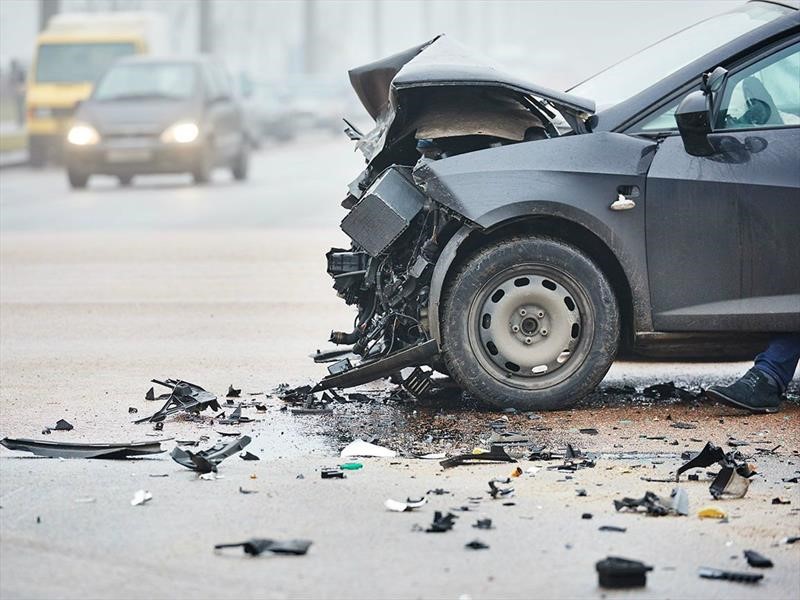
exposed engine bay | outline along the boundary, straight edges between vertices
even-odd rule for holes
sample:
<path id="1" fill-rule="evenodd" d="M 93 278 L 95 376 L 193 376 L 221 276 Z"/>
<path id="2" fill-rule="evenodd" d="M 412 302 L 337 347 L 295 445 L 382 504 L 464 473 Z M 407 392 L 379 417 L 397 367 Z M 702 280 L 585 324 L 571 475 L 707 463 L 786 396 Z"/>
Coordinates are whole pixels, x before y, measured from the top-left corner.
<path id="1" fill-rule="evenodd" d="M 376 124 L 366 135 L 349 125 L 345 131 L 367 158 L 367 167 L 352 184 L 342 206 L 349 211 L 340 226 L 353 241 L 349 248 L 332 248 L 327 255 L 327 268 L 338 296 L 358 310 L 352 331 L 332 331 L 330 341 L 347 349 L 325 354 L 317 358 L 324 361 L 347 355 L 329 368 L 330 374 L 316 389 L 357 385 L 417 365 L 435 365 L 439 348 L 429 325 L 429 298 L 432 273 L 445 243 L 462 227 L 479 227 L 457 211 L 436 201 L 427 194 L 426 164 L 462 154 L 494 147 L 583 133 L 594 103 L 526 83 L 498 72 L 455 42 L 441 36 L 422 45 L 350 72 L 351 83 Z M 409 383 L 424 391 L 424 381 Z M 418 368 L 413 376 L 425 380 Z"/>

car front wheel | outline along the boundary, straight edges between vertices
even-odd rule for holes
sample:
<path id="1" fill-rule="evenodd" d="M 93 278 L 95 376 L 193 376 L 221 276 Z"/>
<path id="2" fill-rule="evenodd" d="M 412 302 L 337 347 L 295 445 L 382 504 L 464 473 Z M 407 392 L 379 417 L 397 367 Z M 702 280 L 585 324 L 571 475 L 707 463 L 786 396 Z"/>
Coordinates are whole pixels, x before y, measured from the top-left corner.
<path id="1" fill-rule="evenodd" d="M 74 189 L 82 189 L 86 187 L 89 179 L 90 175 L 80 171 L 70 168 L 67 171 L 68 180 L 71 188 Z"/>
<path id="2" fill-rule="evenodd" d="M 590 258 L 573 246 L 549 237 L 518 237 L 492 244 L 473 255 L 457 271 L 445 293 L 442 318 L 443 355 L 448 371 L 469 394 L 500 408 L 512 407 L 527 410 L 550 410 L 568 407 L 592 390 L 603 378 L 613 362 L 619 343 L 619 311 L 616 298 L 606 277 Z"/>

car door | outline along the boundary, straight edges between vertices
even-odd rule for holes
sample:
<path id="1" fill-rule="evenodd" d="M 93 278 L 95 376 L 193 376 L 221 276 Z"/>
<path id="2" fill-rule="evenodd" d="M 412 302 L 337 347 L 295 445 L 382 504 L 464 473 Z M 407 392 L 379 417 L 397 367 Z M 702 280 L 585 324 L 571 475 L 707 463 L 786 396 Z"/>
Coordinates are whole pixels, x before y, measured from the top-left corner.
<path id="1" fill-rule="evenodd" d="M 654 328 L 663 331 L 800 331 L 800 43 L 796 37 L 751 58 L 730 71 L 724 88 L 715 96 L 714 132 L 708 137 L 716 152 L 706 158 L 687 154 L 679 135 L 667 135 L 661 142 L 648 173 L 646 189 L 646 246 Z"/>

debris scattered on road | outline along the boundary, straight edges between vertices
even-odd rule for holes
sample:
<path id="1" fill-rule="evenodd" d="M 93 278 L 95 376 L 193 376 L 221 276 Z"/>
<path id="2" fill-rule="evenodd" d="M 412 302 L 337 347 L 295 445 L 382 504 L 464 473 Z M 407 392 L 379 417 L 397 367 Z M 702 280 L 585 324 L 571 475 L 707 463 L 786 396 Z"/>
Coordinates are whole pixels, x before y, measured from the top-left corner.
<path id="1" fill-rule="evenodd" d="M 284 541 L 255 538 L 245 542 L 237 543 L 218 544 L 213 547 L 216 550 L 231 548 L 243 547 L 245 553 L 255 556 L 265 553 L 292 555 L 305 555 L 312 544 L 309 540 L 296 539 Z"/>
<path id="2" fill-rule="evenodd" d="M 70 431 L 74 429 L 73 425 L 67 421 L 63 419 L 59 419 L 54 426 L 50 427 L 45 427 L 42 432 L 44 434 L 49 434 L 53 431 Z"/>
<path id="3" fill-rule="evenodd" d="M 598 435 L 599 431 L 595 428 L 581 428 L 583 429 L 579 429 L 579 433 L 587 435 Z"/>
<path id="4" fill-rule="evenodd" d="M 164 382 L 153 379 L 152 382 L 171 389 L 171 393 L 167 395 L 165 404 L 151 416 L 140 419 L 134 423 L 163 421 L 168 416 L 181 412 L 196 414 L 208 408 L 219 412 L 220 407 L 216 396 L 196 385 L 180 380 L 168 379 Z M 163 395 L 158 398 L 163 399 Z"/>
<path id="5" fill-rule="evenodd" d="M 36 455 L 51 458 L 117 459 L 123 459 L 128 457 L 162 453 L 163 451 L 160 441 L 138 442 L 127 444 L 88 444 L 44 441 L 38 440 L 4 438 L 0 440 L 0 444 L 11 450 L 29 452 Z"/>
<path id="6" fill-rule="evenodd" d="M 227 390 L 226 397 L 229 398 L 236 398 L 240 397 L 242 389 L 235 389 L 232 385 L 229 385 L 228 392 Z"/>
<path id="7" fill-rule="evenodd" d="M 395 451 L 370 443 L 360 439 L 356 439 L 345 447 L 340 453 L 340 457 L 344 458 L 351 457 L 375 457 L 392 458 L 398 456 Z"/>
<path id="8" fill-rule="evenodd" d="M 478 550 L 489 549 L 488 545 L 478 540 L 474 540 L 464 545 L 467 549 Z"/>
<path id="9" fill-rule="evenodd" d="M 355 470 L 359 470 L 364 467 L 362 463 L 354 462 L 349 462 L 347 463 L 339 464 L 339 468 L 343 470 L 349 470 L 353 471 Z"/>
<path id="10" fill-rule="evenodd" d="M 217 472 L 217 465 L 227 458 L 240 451 L 251 442 L 250 436 L 243 436 L 238 439 L 227 444 L 221 442 L 206 450 L 200 451 L 196 453 L 176 447 L 171 453 L 171 457 L 180 464 L 190 469 L 202 473 Z"/>
<path id="11" fill-rule="evenodd" d="M 653 567 L 646 565 L 642 562 L 618 557 L 609 557 L 596 563 L 600 587 L 607 588 L 623 588 L 642 587 L 646 586 L 646 576 L 647 572 L 653 570 Z"/>
<path id="12" fill-rule="evenodd" d="M 152 495 L 149 491 L 143 490 L 138 490 L 134 495 L 134 496 L 130 503 L 133 506 L 142 505 L 152 500 Z"/>
<path id="13" fill-rule="evenodd" d="M 714 506 L 707 506 L 702 508 L 698 512 L 698 517 L 702 518 L 725 519 L 727 516 L 726 512 L 719 508 Z"/>
<path id="14" fill-rule="evenodd" d="M 790 536 L 788 537 L 782 538 L 779 543 L 782 545 L 787 544 L 793 544 L 799 541 L 800 541 L 800 536 Z"/>
<path id="15" fill-rule="evenodd" d="M 255 494 L 259 492 L 256 490 L 252 490 L 246 489 L 240 486 L 239 487 L 239 493 L 242 494 L 246 495 L 251 494 Z"/>
<path id="16" fill-rule="evenodd" d="M 242 410 L 240 405 L 235 409 L 226 417 L 221 418 L 216 421 L 220 424 L 229 425 L 238 425 L 238 424 L 251 422 L 254 420 L 250 418 L 242 416 Z"/>
<path id="17" fill-rule="evenodd" d="M 146 392 L 145 396 L 145 400 L 150 401 L 155 401 L 156 397 L 154 391 L 154 387 L 152 387 Z"/>
<path id="18" fill-rule="evenodd" d="M 771 504 L 776 505 L 787 505 L 791 504 L 791 500 L 786 500 L 779 497 L 776 497 L 772 499 Z"/>
<path id="19" fill-rule="evenodd" d="M 493 529 L 492 519 L 488 518 L 483 519 L 479 519 L 475 521 L 477 522 L 471 526 L 474 528 L 487 530 Z"/>
<path id="20" fill-rule="evenodd" d="M 649 398 L 657 400 L 677 399 L 685 402 L 695 400 L 703 396 L 702 390 L 699 394 L 693 393 L 686 389 L 676 386 L 673 381 L 649 386 L 643 389 L 642 395 Z"/>
<path id="21" fill-rule="evenodd" d="M 440 511 L 435 511 L 432 523 L 425 531 L 428 532 L 436 532 L 436 533 L 449 531 L 453 528 L 455 519 L 459 518 L 451 513 L 444 514 Z"/>
<path id="22" fill-rule="evenodd" d="M 608 525 L 603 525 L 598 528 L 599 531 L 616 532 L 618 532 L 623 533 L 627 531 L 627 528 L 623 527 Z"/>
<path id="23" fill-rule="evenodd" d="M 698 427 L 695 425 L 690 423 L 680 422 L 677 421 L 670 424 L 670 427 L 680 429 L 695 429 Z"/>
<path id="24" fill-rule="evenodd" d="M 699 570 L 700 577 L 710 579 L 725 580 L 746 583 L 755 583 L 763 579 L 763 574 L 757 573 L 738 572 L 713 568 L 701 567 Z"/>
<path id="25" fill-rule="evenodd" d="M 742 461 L 741 457 L 737 451 L 726 453 L 719 447 L 708 441 L 702 451 L 676 470 L 676 482 L 682 473 L 693 468 L 704 468 L 718 463 L 722 468 L 712 482 L 709 488 L 710 493 L 716 500 L 724 496 L 736 498 L 741 498 L 746 494 L 750 483 L 750 479 L 756 472 L 753 466 Z"/>
<path id="26" fill-rule="evenodd" d="M 322 468 L 320 472 L 321 472 L 321 479 L 345 479 L 346 477 L 344 472 L 338 468 Z"/>
<path id="27" fill-rule="evenodd" d="M 431 494 L 436 495 L 446 495 L 451 493 L 447 490 L 442 488 L 436 488 L 434 489 L 426 491 L 429 496 Z"/>
<path id="28" fill-rule="evenodd" d="M 683 488 L 674 488 L 669 498 L 661 497 L 652 492 L 647 491 L 642 499 L 634 499 L 625 497 L 620 500 L 614 500 L 614 506 L 617 511 L 624 509 L 629 509 L 636 512 L 639 507 L 644 508 L 647 514 L 653 516 L 664 516 L 670 514 L 674 514 L 683 516 L 688 515 L 688 496 L 686 492 Z"/>
<path id="29" fill-rule="evenodd" d="M 407 498 L 406 501 L 398 501 L 391 499 L 387 499 L 384 504 L 387 509 L 394 512 L 405 512 L 414 510 L 421 507 L 427 503 L 427 499 L 423 497 L 418 498 Z"/>
<path id="30" fill-rule="evenodd" d="M 495 444 L 490 446 L 490 451 L 476 452 L 459 455 L 440 461 L 440 465 L 446 469 L 465 464 L 470 464 L 484 462 L 502 462 L 515 463 L 517 460 L 508 455 L 502 445 Z"/>
<path id="31" fill-rule="evenodd" d="M 488 493 L 494 499 L 499 499 L 510 498 L 514 493 L 514 487 L 501 487 L 497 484 L 511 484 L 511 478 L 493 478 L 488 483 L 490 489 Z"/>
<path id="32" fill-rule="evenodd" d="M 138 409 L 136 407 L 130 406 L 128 409 L 128 413 L 130 414 L 134 414 L 138 413 Z"/>
<path id="33" fill-rule="evenodd" d="M 585 520 L 589 520 L 593 518 L 593 514 L 591 513 L 583 513 L 581 516 L 581 518 Z"/>
<path id="34" fill-rule="evenodd" d="M 240 458 L 246 461 L 258 461 L 261 459 L 258 456 L 253 454 L 248 451 L 244 451 L 239 454 Z"/>
<path id="35" fill-rule="evenodd" d="M 745 550 L 744 555 L 748 563 L 751 567 L 762 568 L 769 568 L 773 567 L 772 561 L 768 558 L 753 550 Z"/>
<path id="36" fill-rule="evenodd" d="M 94 503 L 96 502 L 96 498 L 92 497 L 81 497 L 75 499 L 75 502 L 81 504 L 87 504 Z"/>

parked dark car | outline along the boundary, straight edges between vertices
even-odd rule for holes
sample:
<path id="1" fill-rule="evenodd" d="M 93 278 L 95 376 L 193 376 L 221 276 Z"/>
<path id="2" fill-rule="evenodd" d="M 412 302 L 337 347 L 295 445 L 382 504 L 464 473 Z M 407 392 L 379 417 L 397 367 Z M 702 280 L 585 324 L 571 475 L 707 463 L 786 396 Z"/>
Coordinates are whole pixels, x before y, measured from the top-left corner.
<path id="1" fill-rule="evenodd" d="M 122 185 L 128 185 L 136 174 L 190 172 L 197 184 L 207 183 L 213 167 L 229 167 L 237 181 L 247 178 L 248 147 L 242 110 L 234 95 L 228 74 L 221 66 L 205 58 L 174 58 L 132 57 L 120 60 L 101 78 L 90 97 L 79 106 L 65 142 L 65 153 L 69 183 L 74 188 L 83 188 L 92 174 L 116 175 Z"/>
<path id="2" fill-rule="evenodd" d="M 348 130 L 368 159 L 368 166 L 349 187 L 342 227 L 353 245 L 328 252 L 328 268 L 339 296 L 359 310 L 353 331 L 332 333 L 331 340 L 353 353 L 334 365 L 317 389 L 353 386 L 415 366 L 429 366 L 447 374 L 474 397 L 504 408 L 551 409 L 569 406 L 597 386 L 619 352 L 647 357 L 731 357 L 757 349 L 770 333 L 800 331 L 800 13 L 789 5 L 756 1 L 697 24 L 638 53 L 564 93 L 513 78 L 474 57 L 444 36 L 350 72 L 352 86 L 377 125 L 369 134 Z M 407 390 L 425 391 L 430 373 L 418 368 L 405 379 Z"/>

